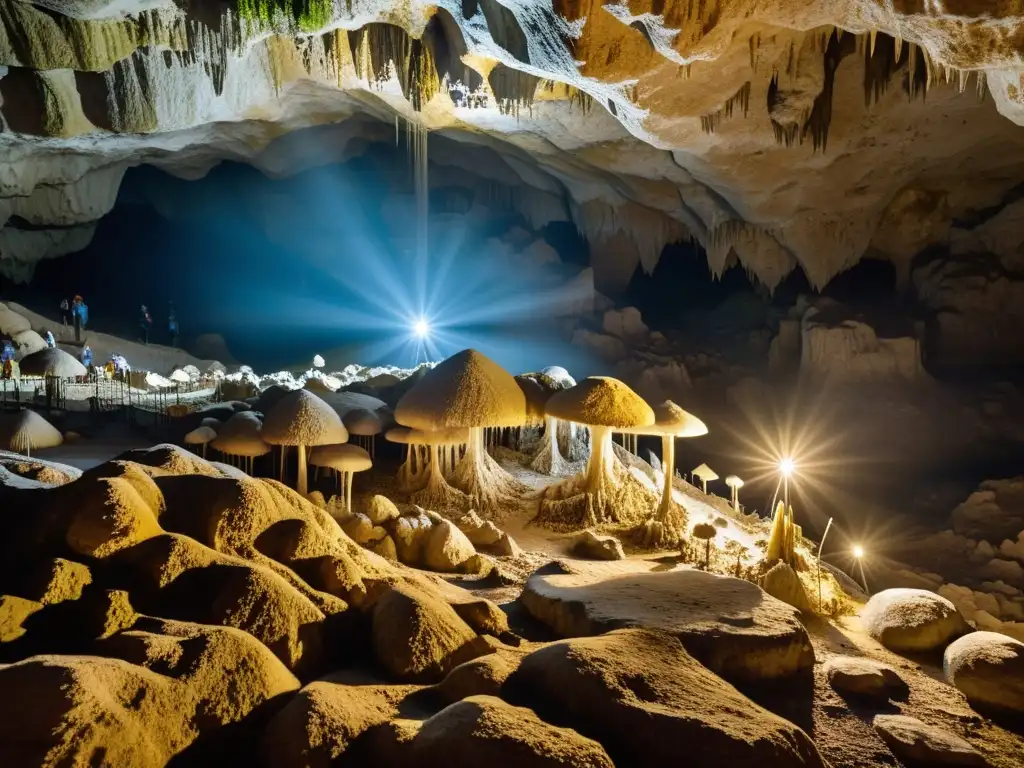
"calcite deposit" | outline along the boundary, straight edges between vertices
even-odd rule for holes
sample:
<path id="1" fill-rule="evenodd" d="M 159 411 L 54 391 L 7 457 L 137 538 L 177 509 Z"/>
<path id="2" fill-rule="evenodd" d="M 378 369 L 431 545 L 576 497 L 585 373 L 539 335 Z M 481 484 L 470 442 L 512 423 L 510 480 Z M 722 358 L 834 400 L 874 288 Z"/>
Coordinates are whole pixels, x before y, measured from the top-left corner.
<path id="1" fill-rule="evenodd" d="M 476 0 L 392 3 L 369 0 L 225 0 L 201 3 L 166 0 L 18 0 L 0 8 L 0 272 L 26 280 L 39 260 L 79 251 L 89 242 L 97 221 L 110 211 L 127 168 L 150 163 L 184 179 L 197 179 L 223 160 L 247 161 L 272 176 L 291 175 L 311 165 L 346 161 L 374 142 L 399 142 L 431 155 L 431 169 L 484 203 L 500 201 L 537 227 L 554 220 L 573 223 L 588 241 L 595 285 L 608 296 L 622 290 L 637 266 L 651 273 L 667 243 L 691 238 L 704 247 L 716 275 L 737 262 L 770 289 L 799 265 L 817 288 L 867 255 L 892 261 L 903 284 L 909 283 L 913 258 L 930 246 L 984 253 L 1004 272 L 1021 241 L 1019 228 L 983 225 L 1009 203 L 1024 166 L 1021 11 L 1018 4 L 964 0 L 953 5 L 869 0 L 674 0 L 661 4 Z M 934 296 L 961 278 L 936 268 L 914 277 Z M 949 355 L 964 356 L 955 331 Z M 1010 296 L 1013 289 L 994 285 L 992 296 Z"/>

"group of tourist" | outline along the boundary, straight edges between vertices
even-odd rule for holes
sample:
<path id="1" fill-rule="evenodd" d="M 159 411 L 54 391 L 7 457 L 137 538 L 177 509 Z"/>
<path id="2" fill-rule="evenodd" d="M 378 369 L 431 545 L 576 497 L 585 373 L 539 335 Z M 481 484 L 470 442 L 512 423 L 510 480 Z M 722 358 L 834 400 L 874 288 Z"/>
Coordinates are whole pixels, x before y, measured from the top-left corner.
<path id="1" fill-rule="evenodd" d="M 70 303 L 67 299 L 62 299 L 60 303 L 61 322 L 64 327 L 73 327 L 75 342 L 81 342 L 81 332 L 85 327 L 88 320 L 88 308 L 81 295 L 76 295 Z M 139 314 L 139 341 L 148 345 L 153 325 L 153 320 L 147 305 L 141 304 Z M 169 302 L 167 321 L 167 330 L 170 346 L 176 347 L 178 343 L 179 327 L 174 306 Z M 48 332 L 48 337 L 52 339 L 52 334 Z"/>

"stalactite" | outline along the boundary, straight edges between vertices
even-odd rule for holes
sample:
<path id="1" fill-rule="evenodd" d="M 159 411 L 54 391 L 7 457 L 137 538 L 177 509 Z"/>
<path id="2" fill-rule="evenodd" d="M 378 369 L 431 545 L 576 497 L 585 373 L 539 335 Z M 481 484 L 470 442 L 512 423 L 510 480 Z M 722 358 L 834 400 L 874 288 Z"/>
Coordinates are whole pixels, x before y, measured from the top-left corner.
<path id="1" fill-rule="evenodd" d="M 834 30 L 825 48 L 824 59 L 824 80 L 822 90 L 816 98 L 809 115 L 801 130 L 801 142 L 810 134 L 813 144 L 814 150 L 826 151 L 827 147 L 828 132 L 832 115 L 832 103 L 835 72 L 843 58 L 854 52 L 856 46 L 850 38 L 841 43 Z"/>
<path id="2" fill-rule="evenodd" d="M 799 123 L 781 123 L 772 118 L 770 120 L 775 138 L 778 144 L 791 147 L 796 143 L 800 135 L 801 125 L 807 121 L 806 113 Z M 767 97 L 768 110 L 770 115 L 777 101 L 779 88 L 778 79 L 778 71 L 773 76 L 769 85 Z"/>
<path id="3" fill-rule="evenodd" d="M 390 24 L 372 23 L 349 33 L 349 40 L 353 55 L 353 63 L 358 77 L 379 88 L 393 76 L 400 84 L 403 93 L 417 112 L 440 91 L 441 85 L 432 55 L 422 41 L 411 37 L 401 28 Z"/>
<path id="4" fill-rule="evenodd" d="M 748 116 L 751 87 L 749 80 L 739 90 L 726 100 L 722 108 L 710 114 L 701 116 L 701 125 L 704 132 L 713 135 L 717 130 L 723 118 L 731 118 L 737 105 L 742 108 L 744 117 Z"/>
<path id="5" fill-rule="evenodd" d="M 539 78 L 533 75 L 507 67 L 499 63 L 491 71 L 488 77 L 488 81 L 494 94 L 499 111 L 503 114 L 510 114 L 518 117 L 521 108 L 532 109 Z"/>

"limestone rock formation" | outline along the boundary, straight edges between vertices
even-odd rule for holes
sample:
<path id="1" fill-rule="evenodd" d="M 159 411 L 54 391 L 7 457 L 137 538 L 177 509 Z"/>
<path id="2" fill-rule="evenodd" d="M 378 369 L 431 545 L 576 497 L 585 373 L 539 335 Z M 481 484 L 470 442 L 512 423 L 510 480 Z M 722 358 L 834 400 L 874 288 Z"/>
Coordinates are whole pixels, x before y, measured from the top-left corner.
<path id="1" fill-rule="evenodd" d="M 972 705 L 993 710 L 1019 714 L 1024 712 L 1024 642 L 993 632 L 978 631 L 968 634 L 949 645 L 944 652 L 944 669 L 947 680 L 964 693 Z"/>
<path id="2" fill-rule="evenodd" d="M 652 273 L 665 244 L 692 237 L 706 249 L 715 274 L 738 262 L 770 289 L 798 265 L 818 287 L 868 254 L 892 261 L 905 281 L 911 259 L 929 246 L 956 243 L 951 223 L 1004 202 L 1019 176 L 1024 100 L 1019 82 L 1021 13 L 1014 5 L 969 4 L 953 8 L 868 2 L 684 4 L 649 13 L 620 4 L 572 6 L 554 3 L 347 6 L 335 3 L 237 2 L 205 7 L 129 0 L 121 3 L 17 3 L 0 20 L 0 107 L 5 127 L 0 143 L 9 172 L 0 186 L 0 262 L 6 275 L 26 280 L 37 261 L 81 249 L 113 204 L 127 168 L 149 162 L 184 178 L 198 178 L 223 158 L 246 160 L 270 174 L 291 173 L 310 163 L 344 160 L 361 151 L 367 141 L 394 141 L 394 119 L 445 131 L 463 146 L 444 159 L 451 176 L 474 177 L 503 187 L 502 199 L 535 228 L 554 220 L 573 223 L 589 242 L 593 283 L 599 290 L 622 290 L 637 266 Z M 529 237 L 511 235 L 501 242 L 523 263 L 552 261 Z M 315 128 L 325 150 L 311 157 L 284 133 Z M 971 240 L 1005 253 L 1005 225 L 994 222 Z M 480 161 L 492 149 L 500 160 Z"/>
<path id="3" fill-rule="evenodd" d="M 794 725 L 762 709 L 693 659 L 673 636 L 644 629 L 622 629 L 597 637 L 561 641 L 527 655 L 506 685 L 543 715 L 556 713 L 582 733 L 602 740 L 619 763 L 651 768 L 670 764 L 685 752 L 687 764 L 708 767 L 719 765 L 824 766 L 811 740 Z"/>
<path id="4" fill-rule="evenodd" d="M 814 663 L 814 652 L 795 609 L 771 597 L 749 582 L 686 568 L 657 572 L 648 571 L 629 561 L 602 564 L 556 563 L 531 575 L 520 599 L 532 615 L 564 637 L 592 636 L 620 627 L 635 626 L 657 629 L 677 636 L 689 653 L 727 680 L 745 682 L 778 679 L 806 670 Z"/>
<path id="5" fill-rule="evenodd" d="M 885 743 L 900 760 L 913 764 L 933 766 L 986 766 L 987 762 L 967 741 L 907 715 L 875 715 L 872 726 Z"/>
<path id="6" fill-rule="evenodd" d="M 885 664 L 869 659 L 847 656 L 838 656 L 830 659 L 824 664 L 824 670 L 828 680 L 834 689 L 843 694 L 885 699 L 896 694 L 904 694 L 908 689 L 906 684 L 895 670 Z"/>
<path id="7" fill-rule="evenodd" d="M 871 636 L 890 649 L 905 652 L 921 652 L 943 647 L 952 640 L 968 631 L 969 627 L 963 617 L 951 602 L 934 593 L 923 590 L 901 588 L 885 590 L 873 595 L 861 613 L 861 619 L 866 629 Z"/>

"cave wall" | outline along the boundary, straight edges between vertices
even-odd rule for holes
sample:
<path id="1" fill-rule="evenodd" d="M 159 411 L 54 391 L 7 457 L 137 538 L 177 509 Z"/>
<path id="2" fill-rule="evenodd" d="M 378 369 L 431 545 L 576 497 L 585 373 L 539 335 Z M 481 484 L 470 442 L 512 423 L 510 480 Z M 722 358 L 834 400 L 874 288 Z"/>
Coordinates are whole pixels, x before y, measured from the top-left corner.
<path id="1" fill-rule="evenodd" d="M 1009 203 L 1024 171 L 1024 90 L 1020 83 L 1019 16 L 1013 4 L 961 4 L 953 16 L 938 9 L 850 0 L 838 2 L 668 2 L 656 6 L 564 2 L 406 3 L 251 0 L 177 5 L 95 0 L 84 3 L 6 3 L 0 11 L 0 224 L 0 271 L 26 281 L 37 262 L 81 250 L 113 204 L 126 169 L 148 163 L 183 178 L 198 179 L 223 160 L 246 162 L 274 177 L 298 173 L 312 165 L 343 161 L 413 122 L 453 140 L 437 164 L 488 178 L 507 206 L 534 227 L 570 220 L 589 244 L 595 284 L 610 294 L 624 289 L 636 266 L 651 274 L 668 243 L 691 239 L 705 249 L 715 275 L 738 263 L 770 290 L 798 268 L 817 289 L 866 256 L 891 260 L 904 287 L 910 284 L 914 257 L 931 248 L 954 250 L 958 222 Z M 1012 238 L 989 237 L 974 250 L 1003 260 L 1014 253 Z M 474 159 L 482 146 L 502 159 L 481 164 Z M 316 132 L 316 152 L 308 152 L 310 128 Z"/>

